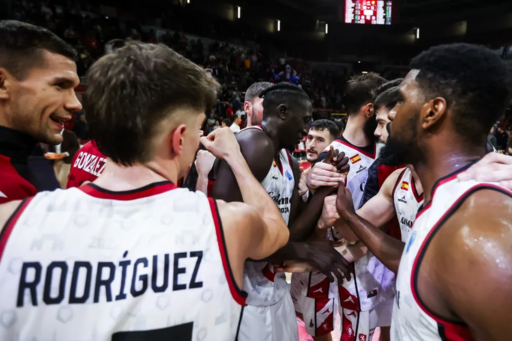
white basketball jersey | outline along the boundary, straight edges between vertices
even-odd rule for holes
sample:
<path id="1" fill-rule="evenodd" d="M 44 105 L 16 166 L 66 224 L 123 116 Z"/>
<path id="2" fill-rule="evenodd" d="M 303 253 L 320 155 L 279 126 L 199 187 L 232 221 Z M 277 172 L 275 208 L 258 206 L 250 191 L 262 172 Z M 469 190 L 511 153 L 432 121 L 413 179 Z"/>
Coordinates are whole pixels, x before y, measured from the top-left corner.
<path id="1" fill-rule="evenodd" d="M 159 182 L 134 191 L 111 192 L 93 185 L 52 192 L 43 192 L 23 202 L 6 226 L 0 237 L 0 340 L 187 340 L 235 340 L 245 294 L 237 288 L 229 266 L 221 224 L 214 200 L 201 193 L 179 188 L 169 182 Z"/>
<path id="2" fill-rule="evenodd" d="M 346 186 L 351 192 L 354 204 L 356 210 L 360 208 L 368 175 L 368 170 L 375 160 L 376 159 L 375 146 L 372 148 L 364 148 L 367 149 L 373 149 L 373 153 L 368 150 L 364 150 L 353 145 L 341 136 L 332 142 L 323 152 L 329 152 L 331 146 L 340 152 L 344 152 L 345 156 L 349 158 L 350 169 L 347 178 Z"/>
<path id="3" fill-rule="evenodd" d="M 408 240 L 409 233 L 416 218 L 418 211 L 423 203 L 423 193 L 418 195 L 413 175 L 410 169 L 406 168 L 401 173 L 395 185 L 393 192 L 393 200 L 397 216 L 400 226 L 402 243 Z"/>
<path id="4" fill-rule="evenodd" d="M 246 261 L 245 265 L 243 290 L 248 293 L 247 304 L 253 306 L 267 306 L 275 304 L 282 299 L 284 295 L 289 294 L 289 286 L 286 281 L 285 273 L 274 273 L 273 266 L 267 262 L 258 262 Z M 295 184 L 290 154 L 286 150 L 282 149 L 279 154 L 281 167 L 274 160 L 268 173 L 261 183 L 267 192 L 273 199 L 280 210 L 285 223 L 289 224 L 289 219 L 291 207 L 291 200 Z M 261 129 L 261 126 L 253 126 L 245 129 Z"/>
<path id="5" fill-rule="evenodd" d="M 457 179 L 457 174 L 468 168 L 464 167 L 456 173 L 438 180 L 432 191 L 432 200 L 418 214 L 411 231 L 403 253 L 401 259 L 397 277 L 396 294 L 392 318 L 392 327 L 391 338 L 396 341 L 401 340 L 405 341 L 416 340 L 430 341 L 453 340 L 472 340 L 473 338 L 467 326 L 450 322 L 443 319 L 436 315 L 424 306 L 418 294 L 416 285 L 418 270 L 420 268 L 421 262 L 430 242 L 446 221 L 470 195 L 481 189 L 491 189 L 501 191 L 512 196 L 511 192 L 496 184 L 471 181 L 462 182 Z"/>
<path id="6" fill-rule="evenodd" d="M 341 306 L 346 309 L 361 311 L 368 311 L 385 300 L 388 296 L 392 295 L 392 287 L 384 288 L 382 283 L 389 282 L 385 277 L 389 277 L 387 269 L 370 251 L 365 256 L 354 262 L 354 272 L 350 281 L 345 280 L 339 287 L 339 293 Z M 349 158 L 350 169 L 347 178 L 346 186 L 351 192 L 355 210 L 360 208 L 368 175 L 368 170 L 375 160 L 375 146 L 363 149 L 353 145 L 341 136 L 334 141 L 331 145 L 334 149 L 345 153 L 345 156 Z M 328 153 L 330 146 L 323 151 Z M 385 296 L 383 291 L 389 291 Z M 373 149 L 373 153 L 369 152 Z"/>

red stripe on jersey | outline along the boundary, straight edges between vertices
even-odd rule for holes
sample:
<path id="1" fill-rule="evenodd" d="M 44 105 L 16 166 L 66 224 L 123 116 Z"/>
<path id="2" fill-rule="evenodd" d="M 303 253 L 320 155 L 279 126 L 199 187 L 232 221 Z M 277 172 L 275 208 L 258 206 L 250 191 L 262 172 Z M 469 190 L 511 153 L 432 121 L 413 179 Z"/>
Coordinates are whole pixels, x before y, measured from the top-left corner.
<path id="1" fill-rule="evenodd" d="M 163 182 L 154 183 L 143 187 L 138 189 L 127 191 L 121 191 L 117 192 L 104 189 L 94 184 L 89 184 L 85 186 L 78 188 L 85 193 L 96 198 L 113 200 L 126 201 L 139 199 L 156 195 L 164 193 L 171 190 L 179 188 L 179 187 L 168 181 L 161 181 Z"/>
<path id="2" fill-rule="evenodd" d="M 29 197 L 21 202 L 17 209 L 14 212 L 6 223 L 3 229 L 0 234 L 0 262 L 10 235 L 19 218 L 25 209 L 34 197 Z"/>
<path id="3" fill-rule="evenodd" d="M 223 233 L 222 225 L 218 211 L 216 202 L 213 198 L 208 198 L 213 219 L 216 231 L 218 244 L 222 260 L 224 271 L 229 287 L 232 296 L 235 301 L 240 305 L 245 306 L 246 297 L 247 295 L 244 291 L 240 290 L 234 279 L 229 263 L 229 259 L 228 257 L 227 250 Z"/>
<path id="4" fill-rule="evenodd" d="M 426 251 L 432 239 L 446 221 L 470 195 L 479 190 L 484 189 L 494 189 L 507 194 L 512 197 L 512 192 L 508 191 L 501 187 L 489 184 L 477 184 L 464 192 L 449 208 L 431 229 L 419 249 L 412 267 L 411 276 L 411 290 L 414 298 L 420 309 L 442 326 L 439 331 L 444 331 L 445 340 L 450 341 L 469 341 L 474 340 L 468 327 L 462 323 L 448 321 L 440 316 L 429 310 L 422 302 L 417 291 L 417 278 L 419 267 Z M 436 188 L 445 183 L 456 178 L 456 174 L 439 182 Z M 431 201 L 428 206 L 430 208 Z"/>

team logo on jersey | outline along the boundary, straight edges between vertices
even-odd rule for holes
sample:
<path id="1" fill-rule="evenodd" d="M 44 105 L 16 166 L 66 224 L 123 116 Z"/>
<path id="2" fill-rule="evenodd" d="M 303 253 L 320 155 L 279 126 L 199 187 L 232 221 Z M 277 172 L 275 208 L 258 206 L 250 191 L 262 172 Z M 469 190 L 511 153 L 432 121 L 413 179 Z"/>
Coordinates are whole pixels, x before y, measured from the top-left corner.
<path id="1" fill-rule="evenodd" d="M 417 233 L 417 231 L 414 231 L 411 236 L 408 243 L 406 251 L 406 253 L 408 253 L 411 247 L 415 240 Z"/>
<path id="2" fill-rule="evenodd" d="M 409 188 L 409 184 L 410 183 L 403 181 L 401 185 L 401 189 L 402 189 L 407 191 Z"/>
<path id="3" fill-rule="evenodd" d="M 356 174 L 360 172 L 365 170 L 367 168 L 362 165 L 360 165 L 360 167 L 358 171 L 357 170 Z"/>
<path id="4" fill-rule="evenodd" d="M 398 201 L 403 203 L 407 204 L 407 202 L 405 198 L 405 194 L 403 197 L 398 199 Z"/>
<path id="5" fill-rule="evenodd" d="M 356 154 L 356 155 L 350 158 L 351 163 L 354 164 L 362 160 L 361 159 L 361 158 L 359 154 Z"/>
<path id="6" fill-rule="evenodd" d="M 401 221 L 401 224 L 405 225 L 411 228 L 413 224 L 413 222 L 412 221 L 407 219 L 404 217 L 402 217 L 400 223 Z"/>
<path id="7" fill-rule="evenodd" d="M 367 336 L 364 334 L 360 334 L 359 337 L 359 341 L 365 341 L 367 340 Z"/>
<path id="8" fill-rule="evenodd" d="M 293 178 L 291 174 L 290 174 L 288 170 L 287 169 L 286 174 L 287 178 L 291 181 Z"/>

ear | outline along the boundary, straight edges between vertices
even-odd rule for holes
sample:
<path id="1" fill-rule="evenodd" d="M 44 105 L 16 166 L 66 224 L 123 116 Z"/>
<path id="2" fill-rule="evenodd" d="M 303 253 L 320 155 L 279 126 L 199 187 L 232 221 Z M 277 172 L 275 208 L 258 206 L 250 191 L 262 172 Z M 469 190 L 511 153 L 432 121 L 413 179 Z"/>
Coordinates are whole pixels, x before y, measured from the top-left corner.
<path id="1" fill-rule="evenodd" d="M 177 155 L 181 155 L 183 151 L 183 147 L 185 138 L 184 136 L 187 129 L 187 127 L 185 124 L 181 124 L 170 134 L 172 134 L 171 141 L 172 152 L 176 154 Z"/>
<path id="2" fill-rule="evenodd" d="M 8 89 L 9 82 L 8 78 L 11 78 L 8 76 L 10 76 L 5 69 L 1 68 L 0 69 L 0 100 L 5 100 L 9 99 L 10 95 Z"/>
<path id="3" fill-rule="evenodd" d="M 367 119 L 371 118 L 374 114 L 374 107 L 373 103 L 367 103 L 363 108 L 365 109 L 363 109 L 366 120 Z"/>
<path id="4" fill-rule="evenodd" d="M 444 119 L 447 113 L 447 104 L 445 99 L 441 97 L 438 97 L 426 103 L 423 107 L 420 113 L 420 118 L 423 129 L 430 129 L 443 119 Z"/>
<path id="5" fill-rule="evenodd" d="M 251 110 L 251 106 L 253 105 L 249 102 L 244 102 L 244 110 L 247 115 L 250 116 L 252 115 Z"/>
<path id="6" fill-rule="evenodd" d="M 277 111 L 278 117 L 279 117 L 284 120 L 287 118 L 288 114 L 288 108 L 285 104 L 281 104 L 277 107 Z"/>

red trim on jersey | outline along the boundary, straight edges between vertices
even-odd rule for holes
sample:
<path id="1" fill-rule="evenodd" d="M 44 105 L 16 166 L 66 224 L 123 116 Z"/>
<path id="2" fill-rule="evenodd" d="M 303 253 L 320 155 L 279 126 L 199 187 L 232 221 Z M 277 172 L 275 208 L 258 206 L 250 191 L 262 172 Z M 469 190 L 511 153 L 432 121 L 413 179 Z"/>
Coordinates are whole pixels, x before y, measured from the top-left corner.
<path id="1" fill-rule="evenodd" d="M 449 321 L 428 309 L 421 300 L 417 291 L 417 279 L 421 262 L 431 241 L 435 235 L 440 229 L 446 221 L 463 203 L 470 195 L 479 190 L 484 189 L 495 189 L 512 197 L 512 192 L 498 186 L 489 184 L 477 184 L 464 192 L 450 207 L 430 230 L 419 249 L 413 264 L 411 275 L 411 290 L 414 298 L 420 309 L 437 322 L 440 326 L 439 330 L 444 333 L 444 340 L 449 341 L 468 341 L 473 340 L 472 334 L 467 326 L 463 323 L 455 321 Z M 436 188 L 445 183 L 456 178 L 456 174 L 439 182 Z"/>
<path id="2" fill-rule="evenodd" d="M 19 218 L 33 198 L 34 197 L 30 197 L 23 200 L 18 207 L 14 212 L 6 223 L 3 229 L 0 234 L 0 262 L 4 251 L 10 235 Z"/>
<path id="3" fill-rule="evenodd" d="M 127 191 L 121 191 L 117 192 L 104 189 L 94 184 L 89 184 L 78 188 L 85 193 L 96 198 L 113 200 L 126 201 L 139 199 L 156 195 L 164 193 L 171 190 L 179 188 L 179 187 L 168 181 L 162 181 L 145 186 L 138 189 Z"/>
<path id="4" fill-rule="evenodd" d="M 413 193 L 417 202 L 418 203 L 419 203 L 424 200 L 424 196 L 423 192 L 420 196 L 418 193 L 416 187 L 414 176 L 415 175 L 411 174 L 411 185 Z"/>
<path id="5" fill-rule="evenodd" d="M 458 174 L 466 170 L 474 164 L 476 162 L 471 162 L 465 166 L 458 170 L 457 170 L 450 174 L 437 180 L 433 187 L 430 200 L 427 204 L 424 203 L 422 208 L 421 208 L 417 214 L 416 219 L 417 220 L 426 210 L 430 208 L 432 200 L 438 187 L 456 178 Z"/>
<path id="6" fill-rule="evenodd" d="M 219 249 L 221 255 L 224 271 L 228 284 L 231 294 L 233 298 L 236 302 L 242 306 L 245 306 L 245 303 L 247 295 L 244 291 L 240 290 L 234 279 L 229 262 L 226 245 L 224 238 L 222 225 L 218 211 L 216 202 L 213 198 L 208 198 L 216 232 Z"/>
<path id="7" fill-rule="evenodd" d="M 364 155 L 373 159 L 377 158 L 376 157 L 376 146 L 374 143 L 373 150 L 374 148 L 373 154 L 371 154 L 354 145 L 350 143 L 348 143 L 340 139 L 335 139 L 335 141 L 351 148 L 356 150 Z"/>

